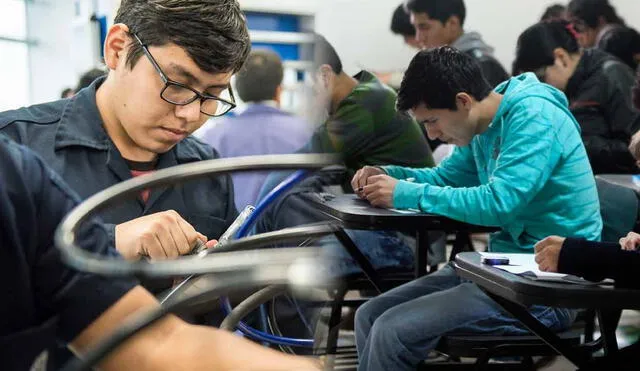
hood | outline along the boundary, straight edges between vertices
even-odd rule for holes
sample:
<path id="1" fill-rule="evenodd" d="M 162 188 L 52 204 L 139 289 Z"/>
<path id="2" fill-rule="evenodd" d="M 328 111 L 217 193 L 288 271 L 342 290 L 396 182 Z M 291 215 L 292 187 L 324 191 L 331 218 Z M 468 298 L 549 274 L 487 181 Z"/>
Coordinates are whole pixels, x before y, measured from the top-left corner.
<path id="1" fill-rule="evenodd" d="M 485 43 L 480 34 L 476 32 L 465 32 L 462 36 L 457 39 L 451 46 L 463 52 L 467 52 L 476 50 L 481 52 L 487 55 L 493 55 L 494 48 Z"/>
<path id="2" fill-rule="evenodd" d="M 535 97 L 542 98 L 553 104 L 565 112 L 571 117 L 573 117 L 568 108 L 568 100 L 563 92 L 547 84 L 540 82 L 534 74 L 529 72 L 513 77 L 497 86 L 494 91 L 503 95 L 503 99 L 495 116 L 493 122 L 498 122 L 517 104 L 526 98 Z M 580 126 L 575 119 L 572 119 L 575 126 L 580 133 Z"/>

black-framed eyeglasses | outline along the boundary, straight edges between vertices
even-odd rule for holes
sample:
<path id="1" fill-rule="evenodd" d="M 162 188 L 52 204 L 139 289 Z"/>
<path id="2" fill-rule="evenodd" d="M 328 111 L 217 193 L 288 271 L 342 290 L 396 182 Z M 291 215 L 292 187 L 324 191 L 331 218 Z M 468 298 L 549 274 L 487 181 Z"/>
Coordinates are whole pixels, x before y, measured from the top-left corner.
<path id="1" fill-rule="evenodd" d="M 201 93 L 194 89 L 184 84 L 172 80 L 167 77 L 151 54 L 147 47 L 136 34 L 132 34 L 142 48 L 144 53 L 160 76 L 165 85 L 160 93 L 160 97 L 165 101 L 172 104 L 182 106 L 187 105 L 199 99 L 200 101 L 200 112 L 209 116 L 215 117 L 224 115 L 236 107 L 235 100 L 232 89 L 230 84 L 222 93 L 221 96 L 217 96 Z"/>

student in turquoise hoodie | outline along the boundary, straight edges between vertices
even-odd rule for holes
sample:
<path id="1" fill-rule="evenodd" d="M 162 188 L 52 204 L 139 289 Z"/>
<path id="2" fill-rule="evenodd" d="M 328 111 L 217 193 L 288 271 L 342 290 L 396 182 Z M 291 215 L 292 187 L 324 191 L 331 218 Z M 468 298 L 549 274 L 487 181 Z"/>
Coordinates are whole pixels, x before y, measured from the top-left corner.
<path id="1" fill-rule="evenodd" d="M 492 235 L 489 244 L 490 251 L 532 253 L 534 244 L 549 235 L 566 235 L 599 241 L 602 223 L 594 178 L 580 135 L 579 126 L 567 107 L 568 103 L 561 91 L 540 82 L 531 72 L 501 83 L 493 92 L 476 62 L 470 57 L 450 47 L 422 51 L 414 57 L 405 75 L 398 97 L 398 110 L 410 110 L 417 120 L 425 125 L 429 136 L 458 146 L 452 156 L 434 169 L 416 169 L 392 166 L 362 168 L 353 177 L 352 186 L 359 195 L 378 207 L 413 208 L 478 225 L 501 227 L 502 231 Z M 448 264 L 443 269 L 392 290 L 365 303 L 356 313 L 356 338 L 361 370 L 414 370 L 444 335 L 489 333 L 517 335 L 528 333 L 521 323 L 506 313 L 474 284 L 460 279 Z M 552 330 L 560 331 L 570 326 L 576 313 L 569 309 L 532 306 L 530 312 Z"/>

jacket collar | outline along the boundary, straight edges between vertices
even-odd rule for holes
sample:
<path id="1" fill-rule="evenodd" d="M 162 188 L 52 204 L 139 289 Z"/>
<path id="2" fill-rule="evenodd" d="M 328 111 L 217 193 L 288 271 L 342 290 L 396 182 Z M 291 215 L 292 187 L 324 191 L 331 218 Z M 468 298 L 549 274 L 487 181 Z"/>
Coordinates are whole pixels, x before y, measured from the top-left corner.
<path id="1" fill-rule="evenodd" d="M 104 81 L 104 76 L 93 82 L 89 87 L 82 89 L 79 93 L 69 100 L 68 104 L 64 107 L 55 137 L 55 151 L 70 146 L 81 146 L 91 148 L 98 150 L 108 150 L 110 140 L 104 128 L 102 120 L 96 104 L 96 90 Z"/>

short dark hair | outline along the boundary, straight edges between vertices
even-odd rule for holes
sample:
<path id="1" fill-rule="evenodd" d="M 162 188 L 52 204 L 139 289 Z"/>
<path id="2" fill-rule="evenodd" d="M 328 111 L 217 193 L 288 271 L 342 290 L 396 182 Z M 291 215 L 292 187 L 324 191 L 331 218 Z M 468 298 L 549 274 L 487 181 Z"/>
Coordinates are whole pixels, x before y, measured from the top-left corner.
<path id="1" fill-rule="evenodd" d="M 541 17 L 540 21 L 546 21 L 560 19 L 564 19 L 567 10 L 566 6 L 559 4 L 554 4 L 552 5 L 547 7 Z"/>
<path id="2" fill-rule="evenodd" d="M 420 51 L 412 60 L 405 74 L 398 94 L 397 107 L 399 111 L 405 111 L 416 108 L 422 103 L 429 109 L 442 109 L 457 110 L 456 101 L 456 95 L 463 92 L 468 94 L 478 101 L 485 99 L 492 91 L 491 86 L 483 75 L 479 64 L 472 56 L 448 46 L 444 46 L 432 49 Z"/>
<path id="3" fill-rule="evenodd" d="M 339 74 L 343 72 L 343 66 L 341 61 L 336 51 L 332 45 L 327 41 L 325 37 L 316 33 L 314 41 L 314 68 L 316 69 L 325 64 L 329 65 L 332 69 L 334 73 Z"/>
<path id="4" fill-rule="evenodd" d="M 516 56 L 514 64 L 514 69 L 523 72 L 535 70 L 545 66 L 553 65 L 555 60 L 554 51 L 557 47 L 566 50 L 569 54 L 577 53 L 580 49 L 575 33 L 570 23 L 564 20 L 556 20 L 558 21 L 541 22 L 534 25 L 525 30 L 518 38 L 516 49 Z"/>
<path id="5" fill-rule="evenodd" d="M 280 57 L 276 52 L 266 49 L 257 49 L 251 51 L 245 64 L 236 77 L 236 85 L 238 94 L 243 101 L 248 102 L 253 102 L 269 100 L 274 100 L 277 88 L 281 85 L 283 78 L 283 65 Z"/>
<path id="6" fill-rule="evenodd" d="M 599 48 L 615 56 L 630 67 L 635 71 L 638 67 L 638 63 L 633 56 L 640 54 L 640 34 L 635 30 L 626 26 L 617 26 L 614 27 L 604 34 L 598 45 Z"/>
<path id="7" fill-rule="evenodd" d="M 250 41 L 245 17 L 241 11 L 237 0 L 123 0 L 113 21 L 129 26 L 129 33 L 134 33 L 148 46 L 161 46 L 172 43 L 184 49 L 201 70 L 210 73 L 237 72 L 242 66 L 250 50 Z M 142 54 L 142 47 L 134 41 L 130 45 L 127 60 L 128 68 L 133 68 Z"/>
<path id="8" fill-rule="evenodd" d="M 428 13 L 429 18 L 437 20 L 444 24 L 447 20 L 453 16 L 457 16 L 459 18 L 461 27 L 464 24 L 466 13 L 465 5 L 463 0 L 408 0 L 405 5 L 407 10 L 414 13 Z"/>
<path id="9" fill-rule="evenodd" d="M 571 0 L 568 5 L 568 12 L 571 18 L 575 18 L 580 20 L 586 24 L 589 28 L 596 28 L 599 23 L 599 18 L 601 17 L 608 23 L 625 25 L 623 19 L 618 16 L 614 7 L 610 4 L 608 0 Z"/>
<path id="10" fill-rule="evenodd" d="M 75 91 L 78 92 L 82 89 L 89 86 L 93 81 L 107 73 L 105 70 L 97 68 L 93 68 L 82 75 L 79 80 Z"/>
<path id="11" fill-rule="evenodd" d="M 64 99 L 65 97 L 66 99 L 69 94 L 73 94 L 76 92 L 71 88 L 67 88 L 63 89 L 60 95 L 60 98 Z"/>
<path id="12" fill-rule="evenodd" d="M 415 27 L 411 24 L 410 20 L 410 16 L 405 9 L 404 5 L 400 4 L 395 10 L 393 14 L 390 28 L 391 28 L 392 33 L 404 36 L 415 36 L 416 32 Z"/>

